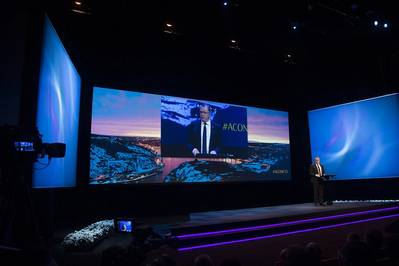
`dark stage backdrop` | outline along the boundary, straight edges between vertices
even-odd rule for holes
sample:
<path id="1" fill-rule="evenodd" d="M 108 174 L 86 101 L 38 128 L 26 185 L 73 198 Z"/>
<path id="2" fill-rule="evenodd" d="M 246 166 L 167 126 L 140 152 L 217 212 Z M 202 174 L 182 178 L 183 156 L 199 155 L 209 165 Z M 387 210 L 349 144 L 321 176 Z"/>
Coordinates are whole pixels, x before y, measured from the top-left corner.
<path id="1" fill-rule="evenodd" d="M 38 213 L 52 224 L 60 225 L 64 223 L 82 225 L 82 221 L 124 215 L 131 216 L 175 214 L 193 211 L 242 208 L 299 202 L 310 202 L 312 197 L 310 184 L 307 172 L 311 159 L 309 135 L 306 111 L 391 93 L 399 86 L 396 59 L 381 66 L 377 64 L 378 58 L 371 55 L 365 64 L 364 52 L 355 53 L 342 49 L 338 52 L 324 53 L 333 50 L 328 39 L 311 42 L 304 54 L 315 55 L 321 60 L 308 59 L 305 63 L 283 64 L 279 56 L 216 49 L 212 50 L 189 46 L 182 42 L 157 39 L 147 48 L 147 39 L 141 37 L 139 46 L 135 47 L 137 40 L 123 48 L 114 38 L 103 37 L 94 47 L 86 40 L 93 37 L 86 33 L 92 29 L 82 25 L 83 20 L 77 20 L 72 16 L 57 13 L 51 17 L 64 44 L 81 75 L 83 81 L 81 106 L 77 188 L 33 191 Z M 285 111 L 289 111 L 292 172 L 292 182 L 217 183 L 191 184 L 156 184 L 132 186 L 88 186 L 89 176 L 91 106 L 93 81 L 98 86 L 109 88 L 136 88 L 141 92 L 176 96 L 213 101 L 230 102 Z M 340 181 L 339 197 L 343 199 L 388 198 L 397 196 L 398 179 Z M 101 50 L 98 45 L 106 46 L 116 42 L 121 56 L 110 56 L 110 50 Z M 34 47 L 40 46 L 41 38 L 31 35 L 26 44 L 28 52 Z M 27 93 L 38 84 L 24 77 L 24 82 L 30 85 L 23 88 Z M 30 73 L 38 72 L 39 66 L 28 65 L 23 68 Z M 25 110 L 30 101 L 23 101 L 22 108 L 23 116 L 32 116 Z M 386 74 L 382 80 L 380 70 Z"/>

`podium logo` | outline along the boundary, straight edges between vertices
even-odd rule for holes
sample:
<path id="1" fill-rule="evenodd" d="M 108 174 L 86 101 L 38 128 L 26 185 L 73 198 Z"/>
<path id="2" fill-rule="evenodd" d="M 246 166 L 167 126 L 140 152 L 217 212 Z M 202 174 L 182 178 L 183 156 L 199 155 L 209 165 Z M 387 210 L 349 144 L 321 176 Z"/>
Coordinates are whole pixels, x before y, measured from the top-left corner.
<path id="1" fill-rule="evenodd" d="M 247 126 L 245 124 L 237 123 L 224 123 L 223 126 L 223 130 L 238 132 L 247 132 Z"/>
<path id="2" fill-rule="evenodd" d="M 273 169 L 272 173 L 275 174 L 288 174 L 288 170 L 286 169 Z"/>

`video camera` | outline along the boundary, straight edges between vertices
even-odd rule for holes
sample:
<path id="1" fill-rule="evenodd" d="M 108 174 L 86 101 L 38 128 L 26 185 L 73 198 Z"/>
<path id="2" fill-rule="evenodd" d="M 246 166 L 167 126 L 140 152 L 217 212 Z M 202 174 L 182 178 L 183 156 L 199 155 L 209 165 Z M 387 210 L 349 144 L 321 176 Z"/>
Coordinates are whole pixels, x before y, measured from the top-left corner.
<path id="1" fill-rule="evenodd" d="M 1 168 L 20 163 L 29 162 L 34 162 L 39 158 L 43 158 L 47 155 L 49 159 L 54 158 L 61 158 L 65 156 L 66 146 L 64 143 L 42 143 L 42 136 L 36 127 L 30 129 L 17 126 L 4 125 L 0 127 L 0 164 Z"/>

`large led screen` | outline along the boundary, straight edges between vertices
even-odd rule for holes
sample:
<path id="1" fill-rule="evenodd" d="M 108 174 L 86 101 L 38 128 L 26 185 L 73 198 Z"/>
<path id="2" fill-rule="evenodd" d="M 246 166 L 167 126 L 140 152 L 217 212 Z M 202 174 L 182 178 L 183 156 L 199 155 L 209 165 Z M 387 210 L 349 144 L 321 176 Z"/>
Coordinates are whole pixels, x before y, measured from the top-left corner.
<path id="1" fill-rule="evenodd" d="M 291 180 L 288 112 L 278 111 L 207 101 L 104 88 L 94 87 L 93 92 L 90 157 L 90 184 L 169 183 L 228 182 L 279 180 Z"/>
<path id="2" fill-rule="evenodd" d="M 337 179 L 361 179 L 378 178 L 399 177 L 399 166 L 398 162 L 399 154 L 399 94 L 392 94 L 384 96 L 311 111 L 308 114 L 312 157 L 319 156 L 326 169 L 327 174 L 335 174 Z"/>
<path id="3" fill-rule="evenodd" d="M 49 19 L 46 16 L 44 27 L 38 95 L 36 122 L 39 131 L 42 135 L 43 142 L 48 143 L 66 143 L 66 153 L 64 158 L 53 158 L 48 163 L 47 158 L 40 159 L 34 166 L 32 185 L 36 188 L 61 187 L 72 187 L 76 185 L 76 176 L 79 112 L 81 82 L 79 75 L 74 66 Z"/>

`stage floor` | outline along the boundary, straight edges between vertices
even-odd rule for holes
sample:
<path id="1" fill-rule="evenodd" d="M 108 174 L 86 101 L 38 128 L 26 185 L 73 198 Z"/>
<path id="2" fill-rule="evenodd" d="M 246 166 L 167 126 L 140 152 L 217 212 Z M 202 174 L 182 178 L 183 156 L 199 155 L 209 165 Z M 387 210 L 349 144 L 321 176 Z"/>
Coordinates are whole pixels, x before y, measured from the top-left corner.
<path id="1" fill-rule="evenodd" d="M 159 217 L 146 218 L 138 219 L 139 222 L 151 225 L 161 225 L 175 227 L 189 227 L 240 222 L 278 218 L 307 215 L 319 213 L 324 213 L 342 211 L 354 209 L 359 209 L 376 207 L 381 206 L 387 206 L 394 203 L 372 202 L 339 202 L 326 206 L 316 206 L 312 203 L 308 203 L 285 205 L 240 209 L 203 212 L 195 212 L 191 213 L 187 216 Z"/>
<path id="2" fill-rule="evenodd" d="M 390 218 L 399 216 L 399 208 L 397 202 L 392 203 L 380 202 L 337 202 L 332 205 L 322 206 L 315 206 L 311 203 L 274 206 L 235 210 L 228 210 L 196 213 L 192 213 L 187 221 L 168 225 L 169 234 L 176 242 L 175 246 L 181 251 L 213 246 L 223 245 L 223 243 L 236 243 L 243 242 L 255 239 L 287 235 L 299 232 L 309 232 L 323 228 L 330 228 Z M 154 226 L 155 231 L 158 226 Z M 158 232 L 162 235 L 162 231 Z"/>
<path id="3" fill-rule="evenodd" d="M 312 203 L 295 204 L 264 207 L 244 209 L 203 212 L 197 212 L 190 214 L 190 220 L 179 224 L 180 227 L 190 227 L 194 226 L 215 224 L 222 223 L 230 223 L 277 218 L 306 215 L 317 213 L 330 212 L 354 209 L 374 207 L 382 205 L 382 203 L 362 202 L 340 202 L 332 205 L 324 206 L 316 206 Z"/>

